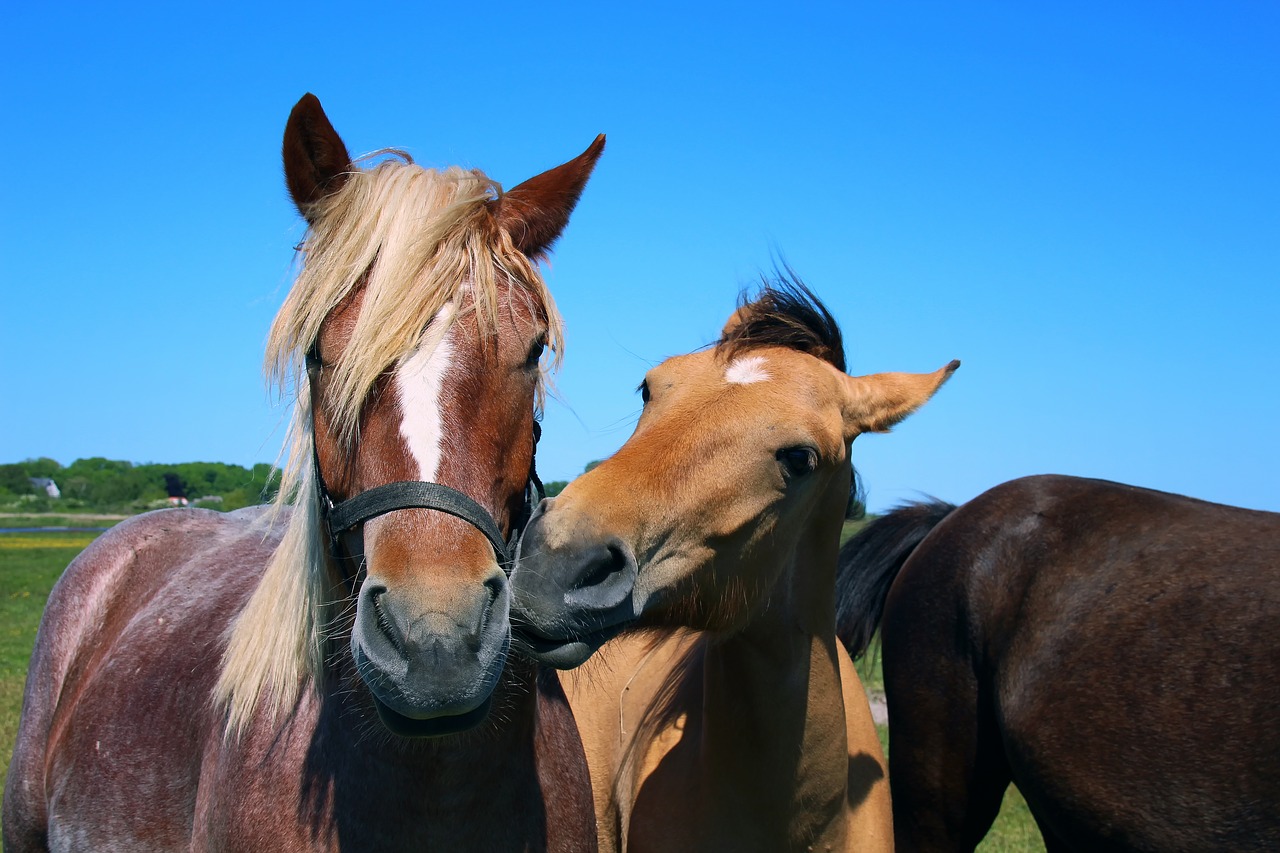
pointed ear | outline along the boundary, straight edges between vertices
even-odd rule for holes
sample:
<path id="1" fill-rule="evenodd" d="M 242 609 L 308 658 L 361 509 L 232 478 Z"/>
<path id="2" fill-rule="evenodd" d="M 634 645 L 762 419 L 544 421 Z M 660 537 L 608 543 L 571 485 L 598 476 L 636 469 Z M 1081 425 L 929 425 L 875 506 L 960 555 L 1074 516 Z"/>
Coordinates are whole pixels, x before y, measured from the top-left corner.
<path id="1" fill-rule="evenodd" d="M 286 126 L 282 149 L 285 177 L 290 194 L 298 210 L 310 222 L 316 203 L 339 190 L 353 169 L 347 149 L 325 114 L 318 99 L 312 94 L 306 93 L 294 107 Z"/>
<path id="2" fill-rule="evenodd" d="M 917 374 L 892 372 L 859 377 L 845 376 L 845 399 L 843 403 L 846 441 L 863 432 L 886 432 L 929 400 L 960 365 L 959 360 L 954 360 L 933 373 Z"/>
<path id="3" fill-rule="evenodd" d="M 723 327 L 720 338 L 722 341 L 728 338 L 732 332 L 738 328 L 744 321 L 747 314 L 748 306 L 743 306 L 736 309 L 730 316 Z"/>
<path id="4" fill-rule="evenodd" d="M 605 137 L 602 133 L 582 154 L 570 161 L 525 181 L 491 202 L 491 208 L 500 226 L 509 233 L 516 247 L 527 256 L 534 257 L 545 254 L 561 234 L 605 145 Z"/>

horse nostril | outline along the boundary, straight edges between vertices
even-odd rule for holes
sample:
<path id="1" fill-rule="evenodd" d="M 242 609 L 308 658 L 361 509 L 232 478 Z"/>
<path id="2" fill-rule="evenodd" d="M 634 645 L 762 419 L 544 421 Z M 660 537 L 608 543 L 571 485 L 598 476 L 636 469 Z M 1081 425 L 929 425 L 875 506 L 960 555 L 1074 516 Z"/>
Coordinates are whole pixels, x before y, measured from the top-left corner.
<path id="1" fill-rule="evenodd" d="M 376 624 L 383 635 L 401 655 L 405 654 L 403 639 L 386 612 L 382 602 L 382 597 L 386 592 L 386 588 L 374 588 L 369 593 L 369 599 L 374 609 Z"/>
<path id="2" fill-rule="evenodd" d="M 477 634 L 482 633 L 491 620 L 495 606 L 508 587 L 508 581 L 505 574 L 499 572 L 483 581 L 483 585 L 485 592 L 479 623 L 477 627 Z"/>
<path id="3" fill-rule="evenodd" d="M 637 573 L 636 561 L 629 547 L 618 539 L 599 547 L 585 561 L 585 566 L 571 589 L 565 596 L 566 601 L 577 606 L 586 606 L 596 609 L 605 609 L 617 606 L 629 597 L 633 589 Z"/>
<path id="4" fill-rule="evenodd" d="M 615 542 L 605 546 L 603 553 L 591 559 L 588 564 L 588 568 L 574 585 L 574 589 L 583 589 L 598 586 L 608 581 L 616 572 L 625 571 L 627 564 L 626 554 L 621 546 Z"/>

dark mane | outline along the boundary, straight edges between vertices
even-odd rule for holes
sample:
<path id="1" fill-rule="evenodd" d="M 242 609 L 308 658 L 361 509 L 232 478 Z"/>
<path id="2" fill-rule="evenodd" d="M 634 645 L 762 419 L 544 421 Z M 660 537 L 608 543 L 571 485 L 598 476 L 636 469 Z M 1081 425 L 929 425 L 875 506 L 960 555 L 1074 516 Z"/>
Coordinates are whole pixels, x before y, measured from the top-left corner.
<path id="1" fill-rule="evenodd" d="M 788 266 L 775 271 L 772 277 L 762 277 L 761 288 L 753 298 L 745 292 L 740 296 L 735 325 L 727 329 L 715 346 L 728 360 L 741 352 L 762 346 L 779 346 L 794 349 L 829 362 L 842 372 L 847 371 L 841 331 L 830 312 Z"/>

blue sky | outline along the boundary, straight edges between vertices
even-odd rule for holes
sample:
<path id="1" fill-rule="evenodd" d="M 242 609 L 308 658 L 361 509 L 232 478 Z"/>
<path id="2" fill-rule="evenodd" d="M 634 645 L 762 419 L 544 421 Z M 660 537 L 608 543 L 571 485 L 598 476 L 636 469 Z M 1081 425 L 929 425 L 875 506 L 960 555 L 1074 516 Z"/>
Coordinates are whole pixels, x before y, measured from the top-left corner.
<path id="1" fill-rule="evenodd" d="M 478 166 L 508 187 L 578 153 L 601 131 L 609 146 L 546 275 L 567 321 L 568 347 L 538 460 L 545 479 L 567 479 L 626 440 L 640 405 L 633 390 L 649 364 L 712 341 L 743 287 L 782 254 L 842 321 L 853 371 L 931 370 L 956 357 L 964 366 L 934 401 L 890 435 L 860 437 L 853 450 L 874 510 L 925 493 L 960 502 L 1016 475 L 1055 472 L 1102 477 L 1247 506 L 1280 511 L 1280 7 L 1267 3 L 927 3 L 739 4 L 498 4 L 403 7 L 302 4 L 6 6 L 0 63 L 1 155 L 10 165 L 0 197 L 0 460 L 102 456 L 140 461 L 273 461 L 288 413 L 269 398 L 260 379 L 263 338 L 291 280 L 292 247 L 303 231 L 283 189 L 278 150 L 287 112 L 304 91 L 316 92 L 353 153 L 401 145 L 425 164 Z"/>

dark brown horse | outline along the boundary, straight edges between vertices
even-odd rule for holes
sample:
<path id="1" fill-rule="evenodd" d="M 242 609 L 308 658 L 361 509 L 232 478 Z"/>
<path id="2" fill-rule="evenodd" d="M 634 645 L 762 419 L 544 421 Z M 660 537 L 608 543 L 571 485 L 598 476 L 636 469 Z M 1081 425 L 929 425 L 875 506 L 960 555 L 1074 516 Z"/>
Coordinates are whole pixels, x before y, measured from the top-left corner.
<path id="1" fill-rule="evenodd" d="M 284 491 L 295 503 L 274 513 L 257 508 L 224 515 L 198 510 L 161 511 L 124 523 L 94 543 L 70 566 L 51 595 L 36 641 L 4 803 L 4 847 L 10 853 L 41 850 L 302 850 L 581 851 L 596 847 L 590 785 L 576 726 L 554 675 L 510 654 L 506 536 L 526 515 L 544 345 L 557 345 L 560 322 L 535 266 L 563 229 L 603 146 L 602 137 L 579 157 L 506 192 L 477 171 L 423 169 L 401 154 L 366 170 L 355 165 L 315 98 L 308 94 L 293 110 L 284 135 L 284 165 L 291 196 L 309 224 L 300 274 L 271 330 L 267 369 L 299 396 Z"/>
<path id="2" fill-rule="evenodd" d="M 908 505 L 876 520 L 842 548 L 838 625 L 851 653 L 861 652 L 880 623 L 891 738 L 890 775 L 898 850 L 972 850 L 989 829 L 1010 780 L 1022 791 L 1050 850 L 1238 851 L 1280 849 L 1280 516 L 1105 481 L 1042 475 L 1002 484 L 958 508 L 937 501 Z"/>

